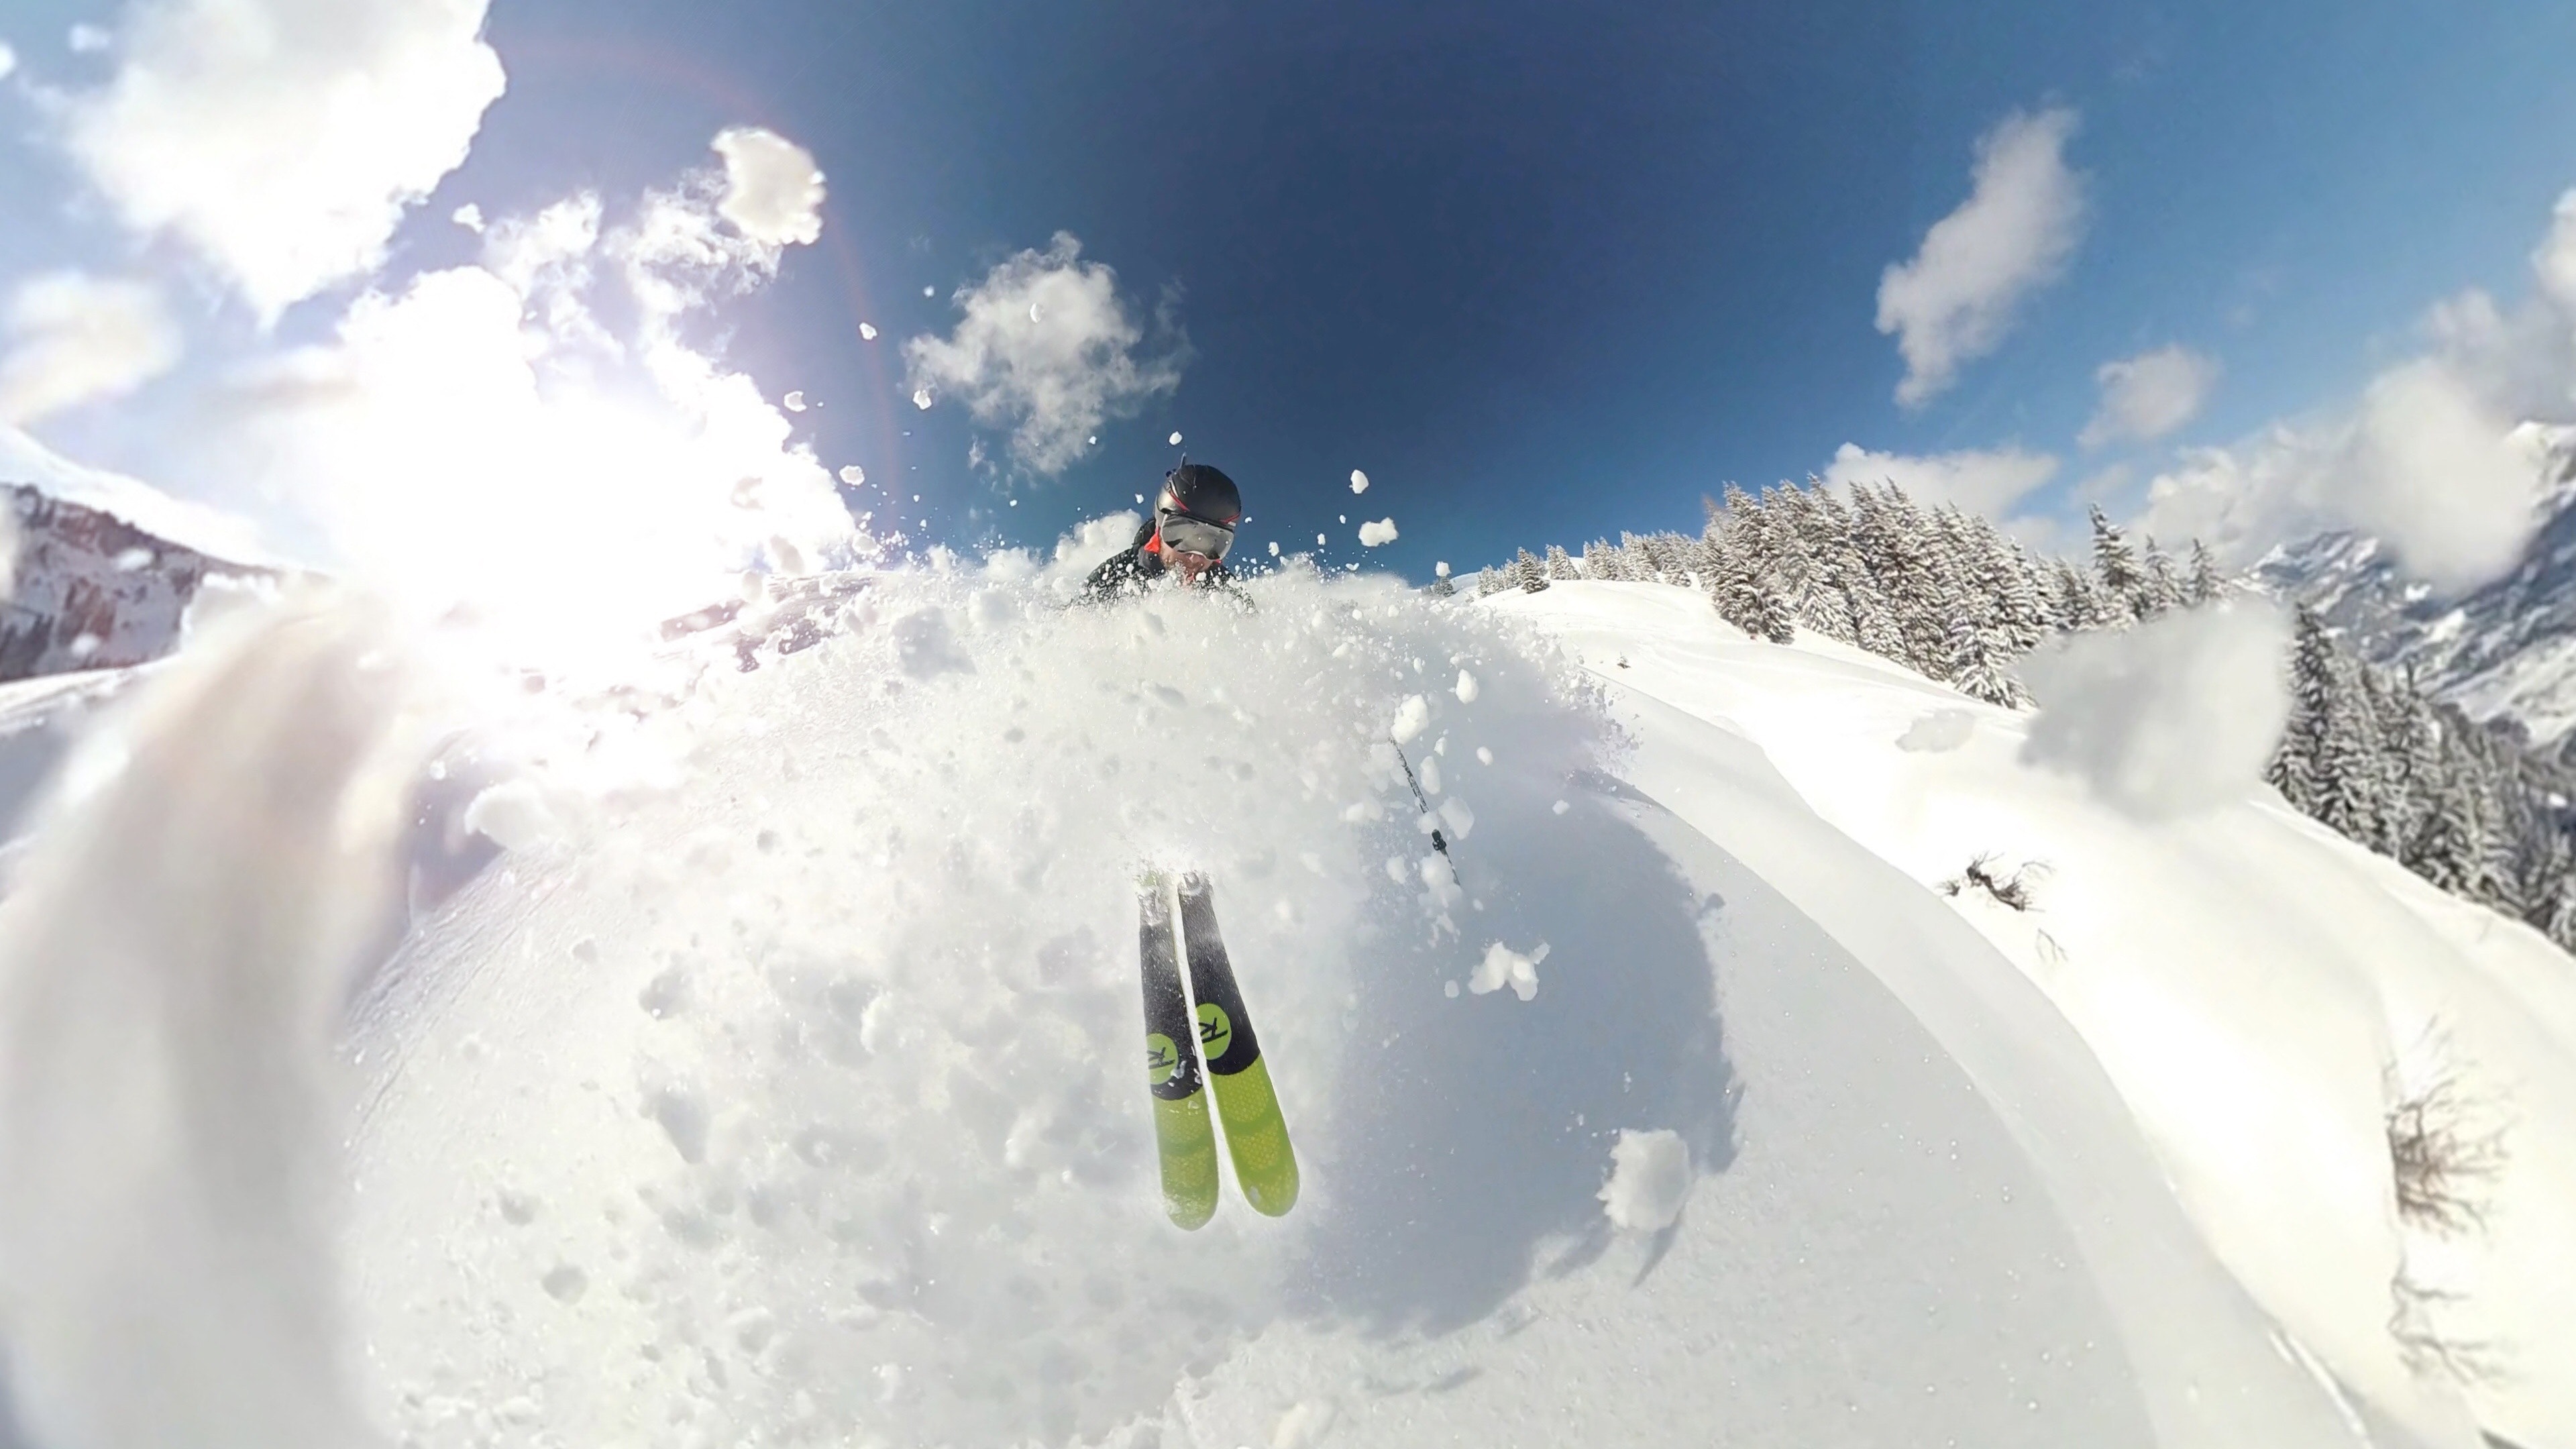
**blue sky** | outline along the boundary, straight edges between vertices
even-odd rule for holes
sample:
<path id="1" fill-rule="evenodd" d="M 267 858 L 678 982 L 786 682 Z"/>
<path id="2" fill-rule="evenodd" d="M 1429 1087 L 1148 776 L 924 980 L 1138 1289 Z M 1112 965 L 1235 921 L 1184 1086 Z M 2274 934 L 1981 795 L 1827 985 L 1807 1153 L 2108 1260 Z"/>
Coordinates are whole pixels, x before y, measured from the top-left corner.
<path id="1" fill-rule="evenodd" d="M 2561 5 L 1779 3 L 1593 8 L 1508 4 L 1222 7 L 1177 4 L 701 5 L 658 0 L 496 0 L 484 32 L 508 79 L 459 165 L 395 229 L 382 264 L 287 306 L 274 331 L 178 237 L 126 218 L 61 143 L 63 103 L 130 65 L 138 14 L 192 10 L 197 0 L 154 0 L 139 10 L 35 0 L 0 24 L 16 60 L 0 169 L 0 290 L 60 267 L 155 278 L 186 337 L 182 360 L 129 392 L 47 412 L 29 430 L 67 455 L 252 512 L 284 507 L 204 438 L 261 357 L 332 338 L 354 294 L 474 260 L 481 240 L 448 218 L 464 202 L 497 219 L 593 189 L 613 223 L 644 191 L 708 161 L 711 135 L 760 125 L 803 146 L 829 180 L 820 241 L 786 247 L 773 282 L 688 320 L 690 344 L 750 374 L 772 398 L 798 387 L 824 405 L 791 419 L 826 467 L 857 462 L 931 540 L 1036 542 L 1147 489 L 1174 455 L 1169 432 L 1247 486 L 1256 543 L 1273 537 L 1426 577 L 1435 557 L 1469 568 L 1522 546 L 1697 524 L 1702 494 L 1824 470 L 1845 443 L 1905 458 L 2006 450 L 2055 460 L 2036 489 L 1988 508 L 2060 519 L 2093 495 L 2129 514 L 2186 445 L 2236 448 L 2275 421 L 2331 416 L 2420 348 L 2424 309 L 2473 286 L 2514 307 L 2576 163 L 2575 10 Z M 902 344 L 959 326 L 958 293 L 1061 231 L 1112 270 L 1142 357 L 1179 373 L 1098 426 L 1099 445 L 1050 474 L 968 416 L 963 386 L 916 411 Z M 1877 324 L 1882 277 L 1970 196 L 1978 145 L 2017 116 L 2061 119 L 2062 261 L 2008 299 L 1997 336 L 1918 407 L 1895 400 L 1907 364 Z M 2102 364 L 2175 347 L 2200 367 L 2184 420 L 2088 449 Z M 1401 539 L 1364 555 L 1353 529 L 1386 515 Z M 79 53 L 68 37 L 85 23 L 109 42 Z"/>

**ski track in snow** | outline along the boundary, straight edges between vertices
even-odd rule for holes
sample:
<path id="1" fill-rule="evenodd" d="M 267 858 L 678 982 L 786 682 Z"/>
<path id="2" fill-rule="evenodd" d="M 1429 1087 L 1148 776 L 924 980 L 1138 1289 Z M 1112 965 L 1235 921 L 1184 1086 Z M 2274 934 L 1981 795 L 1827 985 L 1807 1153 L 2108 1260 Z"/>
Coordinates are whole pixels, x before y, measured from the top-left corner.
<path id="1" fill-rule="evenodd" d="M 1251 584 L 1252 610 L 1165 593 L 1103 611 L 1062 607 L 1093 554 L 1077 543 L 1047 566 L 1022 555 L 884 573 L 836 593 L 802 649 L 741 674 L 720 645 L 686 683 L 556 723 L 487 806 L 519 842 L 421 923 L 352 1007 L 357 1104 L 343 1260 L 365 1402 L 404 1445 L 739 1444 L 1203 1446 L 1657 1444 L 2477 1445 L 2468 1417 L 2536 1446 L 2576 1425 L 2560 1383 L 2531 1371 L 2461 1394 L 2391 1367 L 2385 1282 L 2401 1260 L 2465 1292 L 2452 1324 L 2547 1362 L 2566 1251 L 2576 994 L 2546 943 L 2258 802 L 2148 832 L 2014 759 L 2022 719 L 1832 645 L 1751 644 L 1685 589 L 1583 582 L 1471 604 L 1294 568 Z M 1305 1168 L 1305 1200 L 1274 1222 L 1228 1193 L 1213 1225 L 1184 1235 L 1161 1216 L 1143 1078 L 1131 880 L 1141 861 L 1204 868 Z M 2438 1016 L 2486 1080 L 2528 1095 L 2487 1247 L 2416 1242 L 2385 1213 L 2378 1072 L 2392 1043 Z M 1675 1133 L 1691 1175 L 1668 1227 L 1618 1232 L 1601 1196 L 1622 1131 Z M 1932 893 L 1972 852 L 2007 845 L 2056 867 L 2036 918 Z M 133 856 L 135 889 L 287 890 L 262 851 Z M 199 1322 L 201 1286 L 175 1257 L 98 1309 Z M 1496 944 L 1536 957 L 1544 991 L 1459 992 Z M 1393 738 L 1446 820 L 1462 884 L 1430 850 Z M 303 1334 L 267 1342 L 254 1325 L 231 1351 L 330 1378 Z M 83 1392 L 21 1348 L 16 1399 L 59 1408 Z M 253 1133 L 272 1104 L 218 1080 L 198 1112 Z M 94 930 L 37 894 L 10 902 L 12 929 Z M 48 1097 L 47 1131 L 117 1134 L 67 1091 Z M 102 839 L 53 825 L 35 841 L 31 880 L 63 880 L 55 842 Z M 205 721 L 171 705 L 158 728 L 179 740 Z M 191 970 L 253 972 L 214 947 Z"/>

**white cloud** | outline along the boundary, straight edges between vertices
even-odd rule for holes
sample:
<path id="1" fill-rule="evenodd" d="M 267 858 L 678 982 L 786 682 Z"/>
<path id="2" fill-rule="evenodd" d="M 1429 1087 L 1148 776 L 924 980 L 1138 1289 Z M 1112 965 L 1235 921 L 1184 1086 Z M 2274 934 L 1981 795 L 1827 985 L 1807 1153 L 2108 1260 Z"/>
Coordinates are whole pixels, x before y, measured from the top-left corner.
<path id="1" fill-rule="evenodd" d="M 90 23 L 76 23 L 69 28 L 66 38 L 67 47 L 76 54 L 93 54 L 106 51 L 113 43 L 113 36 L 104 28 Z"/>
<path id="2" fill-rule="evenodd" d="M 2558 201 L 2549 232 L 2532 256 L 2535 287 L 2524 302 L 2508 308 L 2483 291 L 2469 290 L 2428 310 L 2423 352 L 2385 368 L 2352 401 L 2308 417 L 2279 421 L 2228 447 L 2191 449 L 2149 485 L 2145 524 L 2163 538 L 2199 537 L 2241 561 L 2320 529 L 2349 528 L 2378 536 L 2412 573 L 2439 586 L 2464 589 L 2512 569 L 2538 526 L 2545 485 L 2545 439 L 2527 424 L 2576 423 L 2576 190 Z"/>
<path id="3" fill-rule="evenodd" d="M 2291 631 L 2277 607 L 2251 600 L 2166 614 L 2130 630 L 2094 632 L 2055 640 L 2023 661 L 2018 671 L 2040 705 L 2022 751 L 2024 761 L 2068 771 L 2083 779 L 2097 797 L 2127 814 L 2156 822 L 2236 801 L 2255 789 L 2286 722 L 2290 703 L 2283 669 Z"/>
<path id="4" fill-rule="evenodd" d="M 126 15 L 120 70 L 102 89 L 71 97 L 63 117 L 65 145 L 129 228 L 176 235 L 199 253 L 265 320 L 333 283 L 374 270 L 405 207 L 418 201 L 463 160 L 484 111 L 504 90 L 499 58 L 481 38 L 485 0 L 144 0 Z"/>
<path id="5" fill-rule="evenodd" d="M 1186 356 L 1185 342 L 1160 356 L 1141 355 L 1144 331 L 1117 293 L 1114 271 L 1103 264 L 1081 262 L 1079 240 L 1059 231 L 1046 251 L 1025 250 L 1005 260 L 955 299 L 965 315 L 951 336 L 911 338 L 903 348 L 918 402 L 934 389 L 962 397 L 976 421 L 988 427 L 1009 426 L 1011 452 L 1022 465 L 1039 474 L 1055 475 L 1076 460 L 1105 419 L 1134 415 L 1148 399 L 1176 390 Z"/>
<path id="6" fill-rule="evenodd" d="M 2084 218 L 2083 179 L 2065 165 L 2063 150 L 2078 122 L 2072 109 L 2055 108 L 2033 115 L 2015 112 L 1978 141 L 1972 196 L 1929 229 L 1914 259 L 1885 269 L 1878 294 L 1877 330 L 1896 335 L 1908 370 L 1895 395 L 1902 406 L 1917 406 L 1949 387 L 1960 365 L 1991 353 L 2010 330 L 2023 297 L 2061 276 L 2080 239 Z"/>
<path id="7" fill-rule="evenodd" d="M 2176 344 L 2104 364 L 2095 373 L 2103 395 L 2098 409 L 2079 435 L 2079 445 L 2090 450 L 2115 442 L 2146 442 L 2167 436 L 2199 413 L 2220 373 L 2217 360 Z"/>
<path id="8" fill-rule="evenodd" d="M 719 133 L 711 144 L 723 159 L 727 185 L 717 210 L 746 237 L 771 245 L 812 244 L 822 231 L 821 207 L 826 195 L 825 180 L 810 151 L 762 127 L 735 127 Z"/>
<path id="9" fill-rule="evenodd" d="M 1843 486 L 1892 482 L 1926 505 L 1951 503 L 1966 511 L 2003 519 L 2020 500 L 2049 481 L 2057 472 L 2058 460 L 2052 455 L 2030 453 L 2019 449 L 1967 450 L 1935 455 L 1906 455 L 1871 451 L 1845 442 L 1822 474 L 1825 482 Z"/>
<path id="10" fill-rule="evenodd" d="M 2576 189 L 2560 196 L 2554 208 L 2550 232 L 2533 256 L 2533 265 L 2544 295 L 2563 311 L 2576 315 Z"/>
<path id="11" fill-rule="evenodd" d="M 0 360 L 0 422 L 19 427 L 91 401 L 120 396 L 174 366 L 181 354 L 182 336 L 155 287 L 139 281 L 96 278 L 76 270 L 33 277 L 15 291 L 0 322 L 8 337 L 8 351 Z"/>

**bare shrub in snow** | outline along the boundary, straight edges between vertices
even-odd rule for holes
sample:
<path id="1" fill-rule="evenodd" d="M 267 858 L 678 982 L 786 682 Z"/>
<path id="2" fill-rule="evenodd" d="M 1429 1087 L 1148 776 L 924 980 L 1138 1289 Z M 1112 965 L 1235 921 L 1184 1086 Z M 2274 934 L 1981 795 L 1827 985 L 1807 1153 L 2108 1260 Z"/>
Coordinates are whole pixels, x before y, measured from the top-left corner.
<path id="1" fill-rule="evenodd" d="M 1993 900 L 2017 912 L 2027 912 L 2035 908 L 2034 885 L 2048 875 L 2050 869 L 2045 862 L 2029 861 L 2005 876 L 1996 869 L 1997 855 L 1986 853 L 1973 858 L 1960 876 L 1943 881 L 1939 887 L 1943 894 L 1955 897 L 1970 889 L 1981 890 Z"/>
<path id="2" fill-rule="evenodd" d="M 2502 1355 L 2491 1341 L 2456 1335 L 2436 1323 L 2436 1313 L 2463 1300 L 2464 1295 L 2421 1282 L 2402 1266 L 2391 1280 L 2392 1313 L 2387 1327 L 2409 1369 L 2419 1375 L 2443 1374 L 2462 1384 L 2489 1382 L 2502 1378 L 2507 1371 Z"/>
<path id="3" fill-rule="evenodd" d="M 2403 1082 L 2399 1064 L 2392 1064 L 2387 1073 L 2391 1099 L 2385 1121 L 2397 1207 L 2407 1224 L 2449 1237 L 2485 1227 L 2486 1190 L 2507 1162 L 2500 1128 L 2481 1122 L 2481 1107 L 2463 1091 L 2456 1070 L 2441 1068 L 2410 1086 Z"/>

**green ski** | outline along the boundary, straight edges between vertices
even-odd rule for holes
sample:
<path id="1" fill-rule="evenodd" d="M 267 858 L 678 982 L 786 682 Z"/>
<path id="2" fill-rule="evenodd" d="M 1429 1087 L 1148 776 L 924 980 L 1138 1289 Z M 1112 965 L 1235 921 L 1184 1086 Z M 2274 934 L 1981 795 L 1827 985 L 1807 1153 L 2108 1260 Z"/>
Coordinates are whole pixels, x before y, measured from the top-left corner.
<path id="1" fill-rule="evenodd" d="M 1169 882 L 1158 872 L 1148 872 L 1139 880 L 1140 938 L 1147 1063 L 1166 1210 L 1182 1229 L 1197 1229 L 1213 1216 L 1219 1189 L 1219 1171 L 1215 1140 L 1193 1037 L 1191 1010 L 1185 995 L 1174 935 Z"/>
<path id="2" fill-rule="evenodd" d="M 1300 1179 L 1283 1114 L 1216 923 L 1210 884 L 1205 876 L 1194 872 L 1182 876 L 1179 894 L 1191 989 L 1196 1001 L 1198 1036 L 1239 1187 L 1255 1209 L 1272 1217 L 1286 1214 L 1297 1200 Z M 1167 1146 L 1165 1158 L 1168 1185 L 1172 1159 Z"/>

